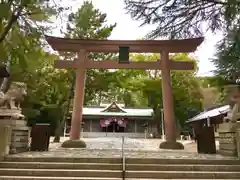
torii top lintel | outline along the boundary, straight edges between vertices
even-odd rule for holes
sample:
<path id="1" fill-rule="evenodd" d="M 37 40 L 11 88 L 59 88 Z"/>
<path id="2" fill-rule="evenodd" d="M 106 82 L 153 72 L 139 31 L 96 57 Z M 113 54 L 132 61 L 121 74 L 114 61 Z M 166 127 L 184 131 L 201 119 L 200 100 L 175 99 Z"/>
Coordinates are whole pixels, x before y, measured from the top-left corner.
<path id="1" fill-rule="evenodd" d="M 166 51 L 172 53 L 194 52 L 197 48 L 203 41 L 204 39 L 203 37 L 197 38 L 177 40 L 100 40 L 80 39 L 60 38 L 58 37 L 46 36 L 46 39 L 53 49 L 57 51 L 74 52 L 79 52 L 80 49 L 86 50 L 88 52 L 99 52 L 110 53 L 119 52 L 119 46 L 129 46 L 129 52 L 136 53 L 158 53 L 162 51 Z"/>

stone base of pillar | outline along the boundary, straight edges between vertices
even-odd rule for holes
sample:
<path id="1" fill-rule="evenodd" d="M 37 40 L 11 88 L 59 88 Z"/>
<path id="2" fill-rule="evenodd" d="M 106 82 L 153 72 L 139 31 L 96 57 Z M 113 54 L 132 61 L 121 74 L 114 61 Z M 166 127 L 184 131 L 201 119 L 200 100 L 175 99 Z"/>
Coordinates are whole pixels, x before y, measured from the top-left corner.
<path id="1" fill-rule="evenodd" d="M 163 141 L 165 142 L 161 142 L 159 146 L 160 149 L 168 149 L 177 150 L 184 149 L 184 145 L 182 143 L 174 141 Z"/>
<path id="2" fill-rule="evenodd" d="M 67 140 L 62 143 L 61 147 L 66 148 L 86 148 L 86 144 L 83 140 L 79 139 L 80 140 Z"/>
<path id="3" fill-rule="evenodd" d="M 12 128 L 9 126 L 0 126 L 0 143 L 1 141 L 0 146 L 0 161 L 4 159 L 4 156 L 9 154 L 11 142 L 11 138 Z"/>
<path id="4" fill-rule="evenodd" d="M 223 123 L 219 125 L 219 130 L 218 128 L 219 136 L 219 152 L 221 155 L 232 156 L 237 156 L 237 147 L 236 134 L 236 130 L 240 127 L 240 123 L 233 123 L 229 122 L 227 123 Z"/>
<path id="5" fill-rule="evenodd" d="M 25 152 L 29 150 L 29 127 L 27 127 L 26 122 L 24 119 L 24 117 L 21 112 L 21 109 L 12 109 L 0 108 L 0 126 L 5 127 L 3 126 L 7 126 L 11 127 L 11 139 L 9 151 L 10 154 L 20 153 L 21 152 Z"/>
<path id="6" fill-rule="evenodd" d="M 240 157 L 240 129 L 239 127 L 236 131 L 236 137 L 237 151 L 237 155 L 239 159 Z"/>

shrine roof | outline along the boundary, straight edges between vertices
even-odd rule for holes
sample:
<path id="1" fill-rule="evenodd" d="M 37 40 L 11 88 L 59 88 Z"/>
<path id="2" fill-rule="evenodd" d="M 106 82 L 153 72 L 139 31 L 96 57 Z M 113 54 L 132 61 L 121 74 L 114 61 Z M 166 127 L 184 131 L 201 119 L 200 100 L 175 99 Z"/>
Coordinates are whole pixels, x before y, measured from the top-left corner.
<path id="1" fill-rule="evenodd" d="M 188 120 L 187 122 L 190 123 L 192 122 L 201 120 L 214 117 L 219 116 L 219 115 L 227 113 L 230 109 L 230 106 L 229 105 L 226 105 L 219 107 L 205 111 L 204 111 Z"/>
<path id="2" fill-rule="evenodd" d="M 158 53 L 162 51 L 166 51 L 171 53 L 194 52 L 197 48 L 203 41 L 204 39 L 203 37 L 197 38 L 188 39 L 174 40 L 102 40 L 80 39 L 75 39 L 55 37 L 50 36 L 46 36 L 47 42 L 52 46 L 53 50 L 59 51 L 72 52 L 79 52 L 80 49 L 84 49 L 88 52 L 92 52 L 115 53 L 119 52 L 119 46 L 129 46 L 129 52 L 134 53 Z"/>
<path id="3" fill-rule="evenodd" d="M 153 109 L 149 108 L 125 108 L 121 107 L 117 104 L 114 102 L 104 107 L 84 107 L 83 110 L 83 115 L 88 116 L 113 116 L 130 117 L 153 117 Z"/>
<path id="4" fill-rule="evenodd" d="M 152 117 L 153 115 L 153 110 L 151 109 L 136 109 L 124 108 L 124 111 L 126 112 L 104 112 L 105 108 L 83 108 L 83 115 L 98 116 L 112 116 L 131 117 Z"/>

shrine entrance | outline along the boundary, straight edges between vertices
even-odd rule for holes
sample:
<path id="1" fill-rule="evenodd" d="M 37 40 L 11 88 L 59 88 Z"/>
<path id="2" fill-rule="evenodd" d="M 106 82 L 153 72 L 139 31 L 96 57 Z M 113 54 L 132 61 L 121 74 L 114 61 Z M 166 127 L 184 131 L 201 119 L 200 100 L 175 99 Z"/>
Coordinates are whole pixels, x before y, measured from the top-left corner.
<path id="1" fill-rule="evenodd" d="M 172 87 L 171 82 L 171 70 L 194 70 L 194 62 L 178 61 L 171 60 L 169 57 L 169 53 L 185 53 L 194 52 L 199 45 L 203 42 L 204 38 L 198 38 L 178 40 L 90 40 L 61 38 L 46 36 L 46 39 L 53 49 L 54 50 L 62 52 L 71 52 L 79 54 L 74 61 L 68 60 L 56 60 L 56 68 L 60 68 L 64 69 L 68 68 L 72 68 L 76 69 L 76 74 L 75 91 L 73 103 L 73 110 L 71 123 L 70 140 L 79 140 L 81 131 L 84 96 L 84 92 L 86 72 L 87 69 L 132 69 L 161 70 L 162 81 L 163 115 L 164 115 L 165 133 L 166 141 L 162 142 L 159 147 L 165 149 L 183 149 L 184 147 L 182 144 L 176 141 L 177 135 L 177 130 L 174 112 Z M 140 62 L 129 61 L 129 53 L 160 53 L 161 59 L 156 61 Z M 119 53 L 119 60 L 106 60 L 102 61 L 96 60 L 91 60 L 87 57 L 89 52 L 96 53 Z"/>
<path id="2" fill-rule="evenodd" d="M 125 120 L 121 118 L 108 118 L 110 119 L 102 120 L 101 119 L 100 125 L 101 123 L 102 131 L 105 132 L 114 132 L 118 133 L 118 132 L 120 133 L 125 132 L 127 121 L 123 121 Z"/>
<path id="3" fill-rule="evenodd" d="M 119 125 L 117 122 L 113 121 L 105 128 L 105 132 L 124 132 L 124 130 L 125 128 Z"/>

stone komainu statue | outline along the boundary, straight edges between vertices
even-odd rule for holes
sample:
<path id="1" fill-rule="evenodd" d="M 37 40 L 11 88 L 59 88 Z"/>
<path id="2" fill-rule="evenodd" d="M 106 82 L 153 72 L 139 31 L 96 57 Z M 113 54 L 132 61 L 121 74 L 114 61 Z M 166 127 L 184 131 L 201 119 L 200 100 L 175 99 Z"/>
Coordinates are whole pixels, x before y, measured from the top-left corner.
<path id="1" fill-rule="evenodd" d="M 223 121 L 226 122 L 233 122 L 233 123 L 238 121 L 239 119 L 240 121 L 240 91 L 239 87 L 236 87 L 231 94 L 230 99 L 230 108 L 231 108 L 226 117 L 224 117 Z"/>
<path id="2" fill-rule="evenodd" d="M 5 93 L 1 91 L 0 92 L 0 108 L 16 109 L 20 109 L 20 104 L 22 100 L 23 102 L 24 97 L 27 93 L 27 88 L 25 83 L 19 82 L 12 82 L 8 91 Z"/>

